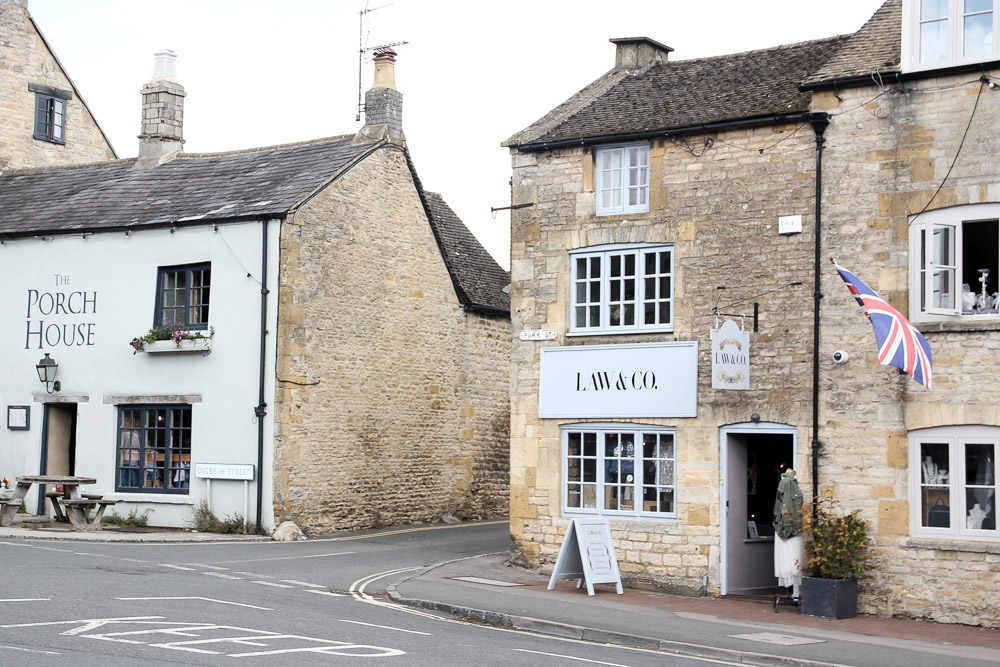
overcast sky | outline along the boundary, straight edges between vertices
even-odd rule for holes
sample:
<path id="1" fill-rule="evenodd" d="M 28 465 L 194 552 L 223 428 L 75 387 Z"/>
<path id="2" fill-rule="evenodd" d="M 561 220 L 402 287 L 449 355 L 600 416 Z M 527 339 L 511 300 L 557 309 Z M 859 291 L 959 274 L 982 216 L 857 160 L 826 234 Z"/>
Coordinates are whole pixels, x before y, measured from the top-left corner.
<path id="1" fill-rule="evenodd" d="M 840 0 L 836 3 L 813 0 L 632 0 L 625 2 L 578 0 L 507 0 L 500 2 L 442 0 L 29 0 L 29 10 L 121 157 L 137 155 L 141 86 L 152 77 L 153 51 L 166 48 L 178 53 L 178 80 L 186 88 L 184 134 L 187 152 L 214 152 L 280 144 L 357 132 L 360 48 L 406 41 L 397 50 L 396 83 L 404 97 L 403 128 L 423 186 L 442 195 L 504 268 L 509 268 L 509 215 L 490 208 L 509 206 L 510 155 L 499 144 L 611 68 L 615 60 L 610 38 L 645 36 L 675 48 L 672 59 L 688 59 L 762 48 L 857 31 L 883 0 Z M 369 52 L 361 63 L 361 94 L 370 88 L 373 69 Z"/>

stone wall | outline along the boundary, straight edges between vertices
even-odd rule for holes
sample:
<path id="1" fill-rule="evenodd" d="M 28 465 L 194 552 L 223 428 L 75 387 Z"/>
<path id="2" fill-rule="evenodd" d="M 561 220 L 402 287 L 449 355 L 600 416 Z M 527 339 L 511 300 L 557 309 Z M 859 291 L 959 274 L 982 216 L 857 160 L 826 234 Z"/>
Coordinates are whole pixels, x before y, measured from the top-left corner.
<path id="1" fill-rule="evenodd" d="M 1000 355 L 1000 322 L 916 323 L 934 352 L 934 386 L 930 392 L 893 367 L 876 365 L 872 328 L 835 274 L 824 274 L 821 357 L 823 361 L 821 404 L 821 481 L 825 493 L 836 496 L 844 506 L 861 508 L 874 527 L 878 568 L 861 582 L 861 611 L 869 612 L 1000 627 L 1000 612 L 988 600 L 1000 594 L 1000 543 L 915 538 L 910 535 L 911 498 L 908 435 L 915 429 L 955 425 L 1000 425 L 996 404 L 988 398 L 997 386 L 993 364 L 982 361 Z M 994 102 L 996 93 L 984 86 L 980 100 L 978 74 L 960 74 L 908 82 L 884 91 L 876 86 L 840 91 L 841 101 L 828 92 L 815 95 L 813 107 L 833 114 L 824 157 L 824 258 L 835 257 L 904 314 L 910 315 L 910 216 L 951 206 L 1000 201 L 1000 169 L 995 150 L 1000 111 Z M 846 349 L 852 356 L 847 364 L 834 365 L 829 360 L 834 349 Z"/>
<path id="2" fill-rule="evenodd" d="M 538 348 L 544 345 L 580 345 L 677 340 L 699 340 L 698 417 L 640 421 L 678 428 L 678 521 L 610 520 L 622 574 L 633 583 L 693 593 L 707 574 L 709 593 L 720 588 L 720 427 L 746 422 L 755 411 L 763 421 L 792 425 L 797 430 L 799 479 L 807 498 L 813 493 L 810 472 L 815 159 L 817 150 L 811 126 L 723 132 L 708 146 L 700 136 L 687 143 L 656 140 L 651 147 L 651 213 L 597 218 L 594 214 L 593 156 L 588 149 L 576 148 L 513 155 L 513 204 L 534 204 L 514 212 L 512 222 L 511 520 L 515 560 L 529 567 L 551 568 L 568 523 L 561 506 L 561 421 L 538 418 Z M 989 398 L 996 383 L 993 359 L 1000 350 L 998 322 L 920 324 L 934 351 L 935 389 L 929 392 L 894 367 L 877 365 L 873 328 L 828 261 L 835 257 L 905 314 L 910 312 L 909 217 L 923 209 L 1000 201 L 1000 168 L 994 151 L 1000 111 L 985 87 L 961 152 L 959 146 L 980 90 L 978 75 L 961 74 L 905 83 L 905 87 L 848 89 L 814 96 L 814 110 L 832 114 L 823 156 L 820 376 L 820 492 L 870 520 L 877 568 L 861 580 L 860 609 L 867 612 L 1000 627 L 998 609 L 988 601 L 1000 594 L 1000 543 L 911 537 L 909 435 L 914 429 L 951 425 L 1000 425 L 1000 412 Z M 598 244 L 641 241 L 675 243 L 675 330 L 672 334 L 567 338 L 570 263 L 566 251 Z M 751 390 L 724 392 L 711 390 L 708 351 L 713 305 L 725 312 L 745 312 L 755 300 L 760 303 L 760 331 L 751 335 Z M 523 329 L 555 329 L 560 335 L 552 342 L 520 342 L 515 334 Z M 802 214 L 803 234 L 777 235 L 777 217 Z M 850 362 L 835 365 L 831 355 L 839 348 L 850 352 Z"/>
<path id="3" fill-rule="evenodd" d="M 277 371 L 275 471 L 275 511 L 278 520 L 294 519 L 308 534 L 440 520 L 445 515 L 468 519 L 503 516 L 507 508 L 507 452 L 509 408 L 506 387 L 509 323 L 506 318 L 485 316 L 462 310 L 400 149 L 390 146 L 378 150 L 325 189 L 282 226 Z"/>
<path id="4" fill-rule="evenodd" d="M 815 150 L 811 126 L 789 126 L 722 133 L 707 151 L 700 136 L 687 141 L 655 140 L 650 149 L 651 212 L 637 215 L 594 216 L 594 155 L 582 147 L 535 154 L 513 154 L 513 204 L 534 204 L 516 211 L 512 224 L 512 325 L 515 333 L 512 351 L 511 516 L 515 560 L 530 567 L 548 567 L 554 562 L 568 522 L 561 512 L 561 424 L 584 420 L 538 419 L 538 348 L 544 345 L 586 345 L 698 340 L 698 418 L 625 420 L 677 427 L 677 521 L 610 520 L 622 574 L 636 583 L 684 592 L 700 591 L 703 576 L 708 575 L 710 591 L 720 586 L 720 425 L 748 422 L 755 411 L 762 420 L 800 425 L 799 441 L 807 442 L 810 406 L 812 236 Z M 667 242 L 675 247 L 675 332 L 568 338 L 570 250 L 603 243 Z M 760 302 L 760 332 L 752 335 L 751 392 L 717 391 L 711 388 L 709 331 L 716 324 L 712 308 L 719 303 L 722 311 L 752 314 L 753 301 Z M 806 233 L 788 236 L 778 235 L 778 216 L 802 214 Z M 517 341 L 516 333 L 525 329 L 555 329 L 560 335 L 552 342 Z M 785 288 L 798 280 L 804 285 Z"/>
<path id="5" fill-rule="evenodd" d="M 0 0 L 0 117 L 0 169 L 42 167 L 95 162 L 116 158 L 113 150 L 79 95 L 29 18 L 25 2 L 21 0 Z M 65 144 L 58 144 L 33 138 L 35 93 L 27 89 L 30 83 L 73 93 L 66 105 Z"/>

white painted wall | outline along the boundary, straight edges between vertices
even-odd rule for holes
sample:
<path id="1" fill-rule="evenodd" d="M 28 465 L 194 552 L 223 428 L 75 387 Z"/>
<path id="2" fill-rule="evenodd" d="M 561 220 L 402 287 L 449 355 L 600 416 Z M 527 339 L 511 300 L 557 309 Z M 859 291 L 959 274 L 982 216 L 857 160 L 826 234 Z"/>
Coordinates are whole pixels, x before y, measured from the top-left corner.
<path id="1" fill-rule="evenodd" d="M 44 401 L 78 402 L 76 474 L 97 477 L 96 492 L 121 501 L 113 508 L 120 514 L 150 509 L 149 525 L 189 526 L 193 507 L 206 496 L 206 481 L 192 477 L 188 495 L 124 494 L 114 492 L 117 420 L 113 396 L 199 395 L 202 401 L 192 403 L 192 472 L 196 463 L 257 463 L 258 428 L 253 409 L 258 403 L 259 379 L 262 222 L 253 222 L 177 229 L 124 232 L 9 240 L 0 245 L 0 311 L 5 315 L 0 323 L 0 478 L 39 473 Z M 147 332 L 153 323 L 158 267 L 211 261 L 212 281 L 209 324 L 216 329 L 211 354 L 134 354 L 128 341 Z M 265 367 L 265 433 L 263 470 L 257 472 L 263 486 L 262 524 L 272 529 L 272 464 L 274 360 L 276 322 L 279 221 L 268 222 L 268 338 Z M 244 484 L 238 481 L 213 481 L 211 505 L 217 516 L 244 515 Z M 47 351 L 59 364 L 60 393 L 49 396 L 38 379 L 35 365 Z M 27 331 L 37 331 L 40 324 L 77 325 L 78 336 L 69 343 L 43 340 Z M 8 405 L 31 405 L 31 430 L 9 431 L 5 413 Z M 60 312 L 43 313 L 33 293 L 64 294 L 67 307 Z M 249 523 L 255 522 L 255 483 L 249 483 Z M 87 307 L 79 295 L 69 300 L 70 293 L 86 293 Z M 34 494 L 28 498 L 28 510 L 35 508 Z"/>

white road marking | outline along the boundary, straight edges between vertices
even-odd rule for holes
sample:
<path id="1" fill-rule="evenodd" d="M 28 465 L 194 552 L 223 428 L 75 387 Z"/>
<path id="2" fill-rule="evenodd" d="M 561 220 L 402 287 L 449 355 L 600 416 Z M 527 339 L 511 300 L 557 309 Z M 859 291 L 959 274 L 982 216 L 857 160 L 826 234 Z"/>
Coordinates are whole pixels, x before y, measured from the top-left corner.
<path id="1" fill-rule="evenodd" d="M 0 628 L 42 627 L 43 626 L 76 624 L 83 623 L 88 624 L 95 623 L 135 621 L 164 619 L 164 616 L 141 616 L 137 617 L 128 617 L 97 619 L 85 619 L 62 621 L 56 621 L 28 623 L 0 625 Z"/>
<path id="2" fill-rule="evenodd" d="M 16 598 L 14 599 L 0 599 L 0 603 L 17 602 L 45 601 L 49 601 L 49 598 Z"/>
<path id="3" fill-rule="evenodd" d="M 493 586 L 508 587 L 522 586 L 523 584 L 508 582 L 477 577 L 454 577 L 453 579 L 467 582 L 484 584 Z"/>
<path id="4" fill-rule="evenodd" d="M 5 649 L 22 651 L 32 653 L 40 653 L 50 655 L 62 655 L 58 652 L 32 649 L 18 647 L 5 645 L 0 645 L 0 649 Z"/>
<path id="5" fill-rule="evenodd" d="M 269 558 L 244 560 L 226 561 L 219 561 L 232 564 L 239 563 L 247 563 L 260 562 L 318 558 L 347 555 L 352 555 L 357 552 L 333 552 L 335 553 L 316 554 L 297 556 L 292 556 Z M 227 568 L 215 568 L 218 569 L 229 569 Z M 202 566 L 206 567 L 210 566 Z"/>
<path id="6" fill-rule="evenodd" d="M 769 632 L 728 635 L 731 637 L 766 643 L 787 646 L 802 645 L 818 643 L 825 643 L 825 640 L 800 637 L 780 634 Z"/>
<path id="7" fill-rule="evenodd" d="M 432 636 L 431 633 L 409 630 L 388 626 L 373 624 L 357 621 L 344 619 L 340 619 L 341 622 L 361 625 L 371 627 L 379 628 L 401 632 L 426 636 Z"/>
<path id="8" fill-rule="evenodd" d="M 203 575 L 207 576 L 211 576 L 225 579 L 230 580 L 242 580 L 242 577 L 216 572 L 202 572 Z"/>
<path id="9" fill-rule="evenodd" d="M 251 581 L 251 583 L 255 584 L 287 589 L 292 587 L 291 585 L 283 584 L 274 582 L 264 581 Z"/>
<path id="10" fill-rule="evenodd" d="M 316 588 L 325 588 L 325 586 L 311 583 L 294 580 L 281 580 L 282 582 L 290 584 L 309 587 Z"/>
<path id="11" fill-rule="evenodd" d="M 561 658 L 594 664 L 605 665 L 616 667 L 630 667 L 619 663 L 614 663 L 594 660 L 568 655 L 543 652 L 524 649 L 512 649 L 515 651 L 523 652 L 557 658 Z"/>
<path id="12" fill-rule="evenodd" d="M 199 600 L 262 610 L 273 611 L 273 609 L 254 605 L 233 602 L 197 596 L 157 596 L 155 597 L 139 597 L 117 598 L 117 600 L 130 601 L 159 600 Z M 163 618 L 161 617 L 147 617 L 150 618 Z"/>
<path id="13" fill-rule="evenodd" d="M 266 575 L 243 571 L 236 571 L 235 574 L 263 579 L 272 579 L 276 577 L 270 575 Z"/>
<path id="14" fill-rule="evenodd" d="M 335 593 L 331 591 L 311 590 L 312 589 L 304 591 L 304 592 L 334 597 L 347 597 L 343 594 Z"/>
<path id="15" fill-rule="evenodd" d="M 205 564 L 192 563 L 188 564 L 196 568 L 208 569 L 222 571 L 228 571 L 231 569 L 224 567 L 216 566 Z"/>
<path id="16" fill-rule="evenodd" d="M 196 571 L 196 568 L 188 567 L 179 565 L 171 564 L 162 564 L 161 562 L 160 566 L 162 567 L 175 569 L 185 571 Z"/>

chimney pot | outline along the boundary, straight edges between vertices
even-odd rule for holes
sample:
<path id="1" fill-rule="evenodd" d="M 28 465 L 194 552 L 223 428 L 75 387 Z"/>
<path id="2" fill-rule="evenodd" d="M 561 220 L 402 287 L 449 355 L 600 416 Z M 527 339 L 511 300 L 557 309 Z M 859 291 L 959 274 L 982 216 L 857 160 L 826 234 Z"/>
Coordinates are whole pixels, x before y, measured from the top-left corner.
<path id="1" fill-rule="evenodd" d="M 177 56 L 175 52 L 171 50 L 161 50 L 154 52 L 154 69 L 151 81 L 159 81 L 164 80 L 178 83 L 176 64 Z"/>
<path id="2" fill-rule="evenodd" d="M 154 69 L 152 79 L 142 87 L 141 132 L 139 136 L 139 149 L 137 166 L 141 168 L 150 168 L 170 160 L 183 149 L 183 104 L 186 93 L 176 79 L 176 53 L 169 50 L 162 50 L 154 53 Z"/>

